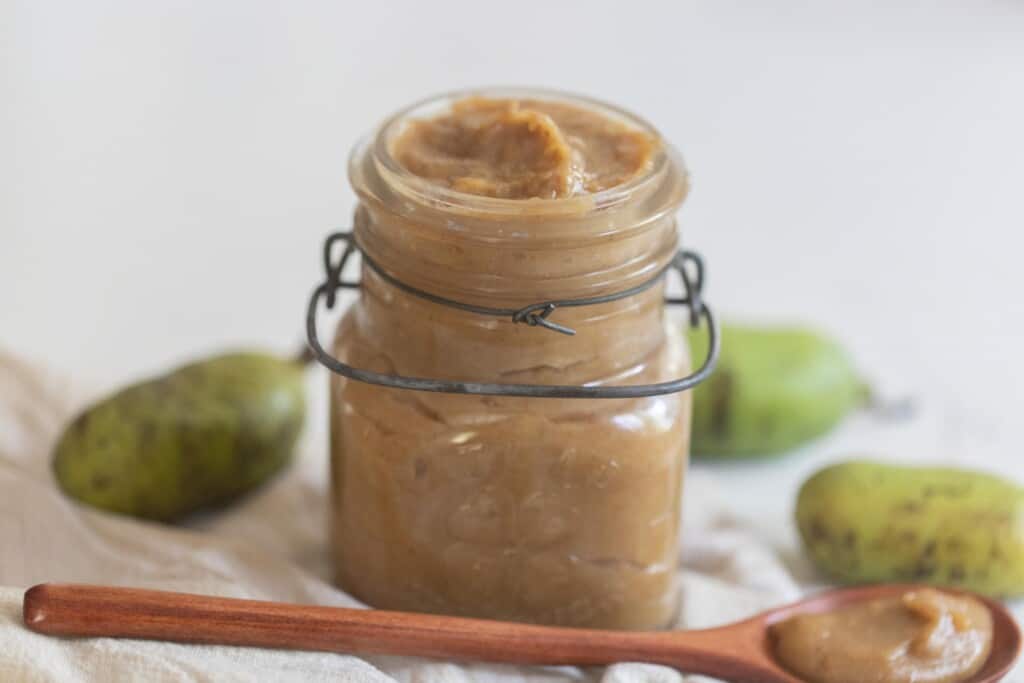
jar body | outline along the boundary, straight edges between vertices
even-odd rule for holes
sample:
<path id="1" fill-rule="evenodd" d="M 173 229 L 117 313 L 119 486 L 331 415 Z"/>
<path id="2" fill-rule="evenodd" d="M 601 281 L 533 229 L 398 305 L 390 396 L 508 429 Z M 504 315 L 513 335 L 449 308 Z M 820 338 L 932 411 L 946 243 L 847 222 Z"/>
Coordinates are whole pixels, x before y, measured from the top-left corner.
<path id="1" fill-rule="evenodd" d="M 687 392 L 635 399 L 564 399 L 427 393 L 371 385 L 332 375 L 330 393 L 332 495 L 329 525 L 338 585 L 374 607 L 594 628 L 651 629 L 669 626 L 676 615 L 680 511 L 689 440 L 690 398 Z M 609 196 L 545 202 L 478 201 L 409 184 L 386 158 L 387 126 L 354 153 L 349 174 L 360 201 L 353 232 L 363 253 L 394 279 L 436 296 L 489 308 L 515 309 L 541 301 L 595 297 L 629 290 L 661 273 L 676 253 L 678 239 L 673 214 L 687 192 L 682 164 L 665 152 L 645 179 Z M 680 322 L 666 321 L 663 281 L 627 297 L 595 305 L 559 308 L 552 319 L 577 331 L 573 336 L 443 305 L 410 294 L 364 265 L 360 296 L 339 322 L 333 353 L 349 365 L 387 374 L 471 382 L 561 385 L 619 385 L 664 382 L 688 374 L 689 362 Z"/>
<path id="2" fill-rule="evenodd" d="M 688 450 L 690 401 L 688 392 L 629 400 L 587 400 L 451 395 L 392 389 L 331 376 L 332 542 L 337 581 L 344 589 L 375 607 L 595 628 L 650 629 L 668 626 L 676 614 L 680 503 Z M 585 314 L 596 319 L 589 325 L 576 319 L 577 336 L 569 339 L 548 330 L 488 319 L 409 297 L 364 268 L 364 291 L 339 324 L 334 353 L 356 367 L 419 376 L 472 378 L 481 381 L 568 383 L 606 380 L 561 364 L 535 364 L 524 351 L 527 337 L 577 346 L 582 350 L 568 365 L 580 368 L 594 361 L 620 375 L 625 368 L 636 382 L 661 381 L 686 374 L 688 363 L 680 324 L 665 325 L 659 286 L 638 300 L 600 306 Z M 584 356 L 609 347 L 642 349 L 641 354 L 621 354 L 622 365 Z M 613 343 L 596 338 L 598 331 L 617 337 Z"/>

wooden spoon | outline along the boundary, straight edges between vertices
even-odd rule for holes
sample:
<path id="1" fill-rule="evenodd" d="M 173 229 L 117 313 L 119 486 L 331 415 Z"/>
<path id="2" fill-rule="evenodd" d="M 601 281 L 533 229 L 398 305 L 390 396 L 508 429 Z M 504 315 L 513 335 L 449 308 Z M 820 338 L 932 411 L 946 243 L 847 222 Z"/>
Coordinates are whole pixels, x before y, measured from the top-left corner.
<path id="1" fill-rule="evenodd" d="M 774 659 L 768 626 L 797 613 L 826 611 L 859 601 L 895 595 L 921 586 L 888 584 L 834 590 L 721 627 L 699 630 L 656 632 L 626 632 L 562 628 L 421 614 L 265 602 L 136 589 L 69 584 L 40 584 L 28 590 L 24 598 L 24 623 L 32 630 L 50 635 L 127 637 L 193 643 L 219 644 L 352 653 L 380 653 L 532 664 L 597 665 L 634 661 L 665 664 L 686 672 L 751 683 L 799 683 L 799 679 L 782 668 Z M 1021 650 L 1021 632 L 1010 614 L 999 603 L 974 595 L 992 611 L 994 631 L 992 652 L 985 666 L 969 683 L 995 682 L 1004 677 Z"/>

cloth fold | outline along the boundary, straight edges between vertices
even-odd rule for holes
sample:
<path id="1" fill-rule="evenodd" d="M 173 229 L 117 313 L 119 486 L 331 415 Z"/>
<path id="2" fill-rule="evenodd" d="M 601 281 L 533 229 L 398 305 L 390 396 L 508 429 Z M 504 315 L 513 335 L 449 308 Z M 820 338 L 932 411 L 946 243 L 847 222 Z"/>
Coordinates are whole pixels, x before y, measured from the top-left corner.
<path id="1" fill-rule="evenodd" d="M 120 585 L 255 599 L 353 607 L 362 605 L 330 583 L 326 547 L 327 448 L 324 415 L 315 410 L 295 463 L 284 475 L 230 508 L 190 522 L 186 528 L 137 521 L 80 506 L 60 494 L 50 472 L 49 451 L 64 422 L 96 394 L 92 389 L 0 350 L 0 587 L 0 681 L 350 681 L 362 683 L 395 680 L 410 683 L 548 683 L 585 680 L 606 683 L 669 683 L 706 680 L 657 665 L 626 663 L 600 669 L 561 667 L 518 667 L 477 663 L 449 663 L 414 658 L 325 654 L 107 639 L 56 639 L 32 633 L 21 624 L 21 601 L 24 589 L 36 583 L 57 581 Z M 692 470 L 686 483 L 684 520 L 685 550 L 680 565 L 683 596 L 679 627 L 696 628 L 722 624 L 799 597 L 801 590 L 777 554 L 729 511 L 727 500 L 711 474 Z M 310 379 L 325 385 L 322 375 Z"/>

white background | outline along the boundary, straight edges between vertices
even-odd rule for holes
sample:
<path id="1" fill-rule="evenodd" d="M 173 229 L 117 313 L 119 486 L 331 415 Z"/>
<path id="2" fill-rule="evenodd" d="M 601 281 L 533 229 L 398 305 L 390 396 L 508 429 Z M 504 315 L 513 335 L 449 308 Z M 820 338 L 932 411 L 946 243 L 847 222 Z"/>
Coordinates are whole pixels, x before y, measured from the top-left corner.
<path id="1" fill-rule="evenodd" d="M 780 462 L 717 468 L 740 516 L 754 518 L 785 547 L 793 547 L 788 508 L 801 477 L 821 463 L 853 453 L 969 464 L 1024 479 L 1024 361 L 1024 271 L 1024 4 L 1020 0 L 904 3 L 754 2 L 431 2 L 17 2 L 0 6 L 0 345 L 109 386 L 228 345 L 267 345 L 286 351 L 298 344 L 306 297 L 318 277 L 320 239 L 347 222 L 354 203 L 344 175 L 348 149 L 382 117 L 411 101 L 442 90 L 489 84 L 539 85 L 577 91 L 624 105 L 652 121 L 683 151 L 694 176 L 694 191 L 679 215 L 685 241 L 705 254 L 710 268 L 709 301 L 732 318 L 810 322 L 842 338 L 867 375 L 890 395 L 912 394 L 922 407 L 917 419 L 892 425 L 861 415 L 831 437 Z"/>

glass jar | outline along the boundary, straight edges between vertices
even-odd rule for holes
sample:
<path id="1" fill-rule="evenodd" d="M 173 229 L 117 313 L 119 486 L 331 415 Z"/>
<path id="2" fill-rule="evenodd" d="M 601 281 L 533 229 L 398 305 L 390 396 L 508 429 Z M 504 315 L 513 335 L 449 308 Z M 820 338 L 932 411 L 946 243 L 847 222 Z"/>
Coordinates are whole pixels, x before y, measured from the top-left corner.
<path id="1" fill-rule="evenodd" d="M 338 584 L 374 607 L 586 627 L 650 630 L 670 625 L 677 611 L 677 574 L 681 492 L 688 456 L 690 405 L 689 392 L 611 399 L 432 393 L 372 384 L 335 374 L 331 378 L 330 397 L 332 493 L 329 534 Z M 457 382 L 604 387 L 665 382 L 686 374 L 690 366 L 680 324 L 665 321 L 663 274 L 678 253 L 674 214 L 687 193 L 687 177 L 679 156 L 664 143 L 647 172 L 623 185 L 591 195 L 561 199 L 508 200 L 458 193 L 408 173 L 391 158 L 390 143 L 408 120 L 443 111 L 458 95 L 445 95 L 394 115 L 353 151 L 348 172 L 358 198 L 353 237 L 364 257 L 360 296 L 339 322 L 333 352 L 340 363 L 373 373 Z M 657 137 L 653 127 L 630 114 L 593 100 L 551 93 L 497 91 L 486 95 L 566 101 L 626 122 Z M 613 300 L 559 308 L 550 319 L 575 331 L 571 336 L 543 326 L 544 317 L 486 315 L 486 311 L 519 309 L 537 302 L 607 297 Z M 309 311 L 315 341 L 315 297 Z"/>

